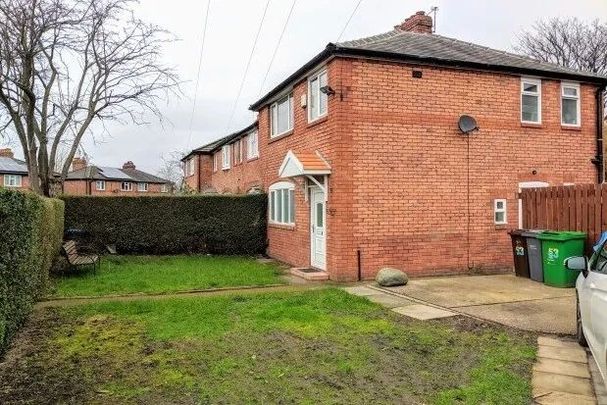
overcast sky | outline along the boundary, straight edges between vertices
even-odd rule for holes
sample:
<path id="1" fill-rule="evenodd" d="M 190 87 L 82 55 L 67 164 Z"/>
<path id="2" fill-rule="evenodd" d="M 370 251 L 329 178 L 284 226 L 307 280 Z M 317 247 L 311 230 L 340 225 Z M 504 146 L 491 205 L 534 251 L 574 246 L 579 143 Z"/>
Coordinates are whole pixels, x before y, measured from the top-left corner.
<path id="1" fill-rule="evenodd" d="M 232 121 L 230 117 L 267 0 L 210 0 L 209 19 L 196 105 L 190 130 L 200 47 L 207 0 L 141 0 L 135 11 L 142 19 L 162 25 L 180 39 L 166 48 L 166 62 L 176 67 L 183 81 L 183 97 L 167 100 L 161 107 L 168 121 L 162 124 L 155 122 L 147 126 L 125 125 L 108 126 L 110 135 L 95 134 L 95 142 L 90 137 L 83 143 L 94 164 L 120 167 L 124 161 L 131 160 L 141 169 L 155 173 L 161 165 L 161 156 L 176 151 L 185 151 L 202 145 L 251 123 L 255 118 L 247 107 L 260 96 L 261 83 L 268 69 L 270 60 L 293 0 L 271 0 L 245 83 Z M 503 50 L 511 50 L 518 34 L 539 19 L 559 16 L 564 17 L 574 16 L 586 20 L 607 16 L 607 0 L 514 0 L 506 1 L 450 0 L 441 1 L 363 0 L 341 40 L 353 39 L 387 31 L 418 10 L 427 10 L 438 5 L 437 33 L 443 35 Z M 358 0 L 298 0 L 272 67 L 264 91 L 274 86 L 324 48 L 327 43 L 336 41 Z"/>

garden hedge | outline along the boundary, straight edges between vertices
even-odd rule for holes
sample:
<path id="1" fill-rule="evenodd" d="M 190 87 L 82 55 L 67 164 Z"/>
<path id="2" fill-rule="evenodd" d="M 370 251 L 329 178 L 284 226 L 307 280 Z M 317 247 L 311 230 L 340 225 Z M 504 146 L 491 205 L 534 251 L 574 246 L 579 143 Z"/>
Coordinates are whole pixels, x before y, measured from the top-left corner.
<path id="1" fill-rule="evenodd" d="M 114 245 L 120 254 L 159 254 L 204 253 L 233 255 L 263 253 L 266 248 L 266 213 L 267 199 L 265 195 L 229 196 L 211 195 L 213 196 L 174 196 L 112 197 L 66 196 L 62 197 L 65 203 L 65 229 L 74 229 L 83 230 L 90 234 L 89 244 L 100 250 L 109 245 Z"/>
<path id="2" fill-rule="evenodd" d="M 44 292 L 48 283 L 49 271 L 60 250 L 63 234 L 63 202 L 56 199 L 47 199 L 31 193 L 0 189 L 0 353 L 5 349 L 9 340 L 25 319 L 35 302 Z"/>

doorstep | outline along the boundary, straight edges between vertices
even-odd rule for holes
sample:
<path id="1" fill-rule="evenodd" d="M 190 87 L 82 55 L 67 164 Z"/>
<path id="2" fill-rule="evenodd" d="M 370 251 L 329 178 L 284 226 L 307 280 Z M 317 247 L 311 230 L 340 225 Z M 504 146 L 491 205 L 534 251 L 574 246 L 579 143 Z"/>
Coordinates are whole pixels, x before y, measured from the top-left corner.
<path id="1" fill-rule="evenodd" d="M 324 271 L 312 268 L 290 268 L 290 274 L 308 281 L 325 281 L 329 280 L 329 274 Z"/>

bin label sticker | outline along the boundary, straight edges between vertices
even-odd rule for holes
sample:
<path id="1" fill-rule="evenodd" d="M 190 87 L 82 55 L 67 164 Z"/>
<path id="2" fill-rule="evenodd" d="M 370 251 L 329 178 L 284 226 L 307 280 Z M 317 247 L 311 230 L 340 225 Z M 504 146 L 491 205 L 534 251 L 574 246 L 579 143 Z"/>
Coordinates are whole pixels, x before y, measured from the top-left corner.
<path id="1" fill-rule="evenodd" d="M 548 248 L 548 260 L 550 261 L 554 261 L 558 260 L 559 256 L 559 249 L 557 248 Z"/>
<path id="2" fill-rule="evenodd" d="M 520 246 L 516 246 L 515 250 L 515 254 L 518 256 L 523 256 L 525 255 L 525 251 L 524 247 Z"/>

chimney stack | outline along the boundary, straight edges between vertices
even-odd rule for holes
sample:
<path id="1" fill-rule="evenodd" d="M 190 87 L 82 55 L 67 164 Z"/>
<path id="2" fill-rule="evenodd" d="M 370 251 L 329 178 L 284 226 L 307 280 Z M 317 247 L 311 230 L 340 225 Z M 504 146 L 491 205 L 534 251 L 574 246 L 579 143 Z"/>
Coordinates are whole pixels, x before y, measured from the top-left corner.
<path id="1" fill-rule="evenodd" d="M 2 148 L 4 149 L 0 149 L 0 157 L 3 157 L 14 158 L 14 153 L 13 153 L 11 148 Z"/>
<path id="2" fill-rule="evenodd" d="M 394 27 L 397 30 L 413 32 L 419 33 L 432 34 L 433 28 L 433 22 L 432 17 L 426 15 L 424 11 L 418 11 L 417 13 L 408 18 L 400 24 Z"/>
<path id="3" fill-rule="evenodd" d="M 127 161 L 127 162 L 123 164 L 122 168 L 125 169 L 136 169 L 136 168 L 135 164 L 131 161 Z"/>
<path id="4" fill-rule="evenodd" d="M 87 164 L 86 159 L 83 157 L 74 157 L 72 161 L 72 168 L 71 166 L 72 171 L 75 171 L 80 170 L 86 168 Z"/>

